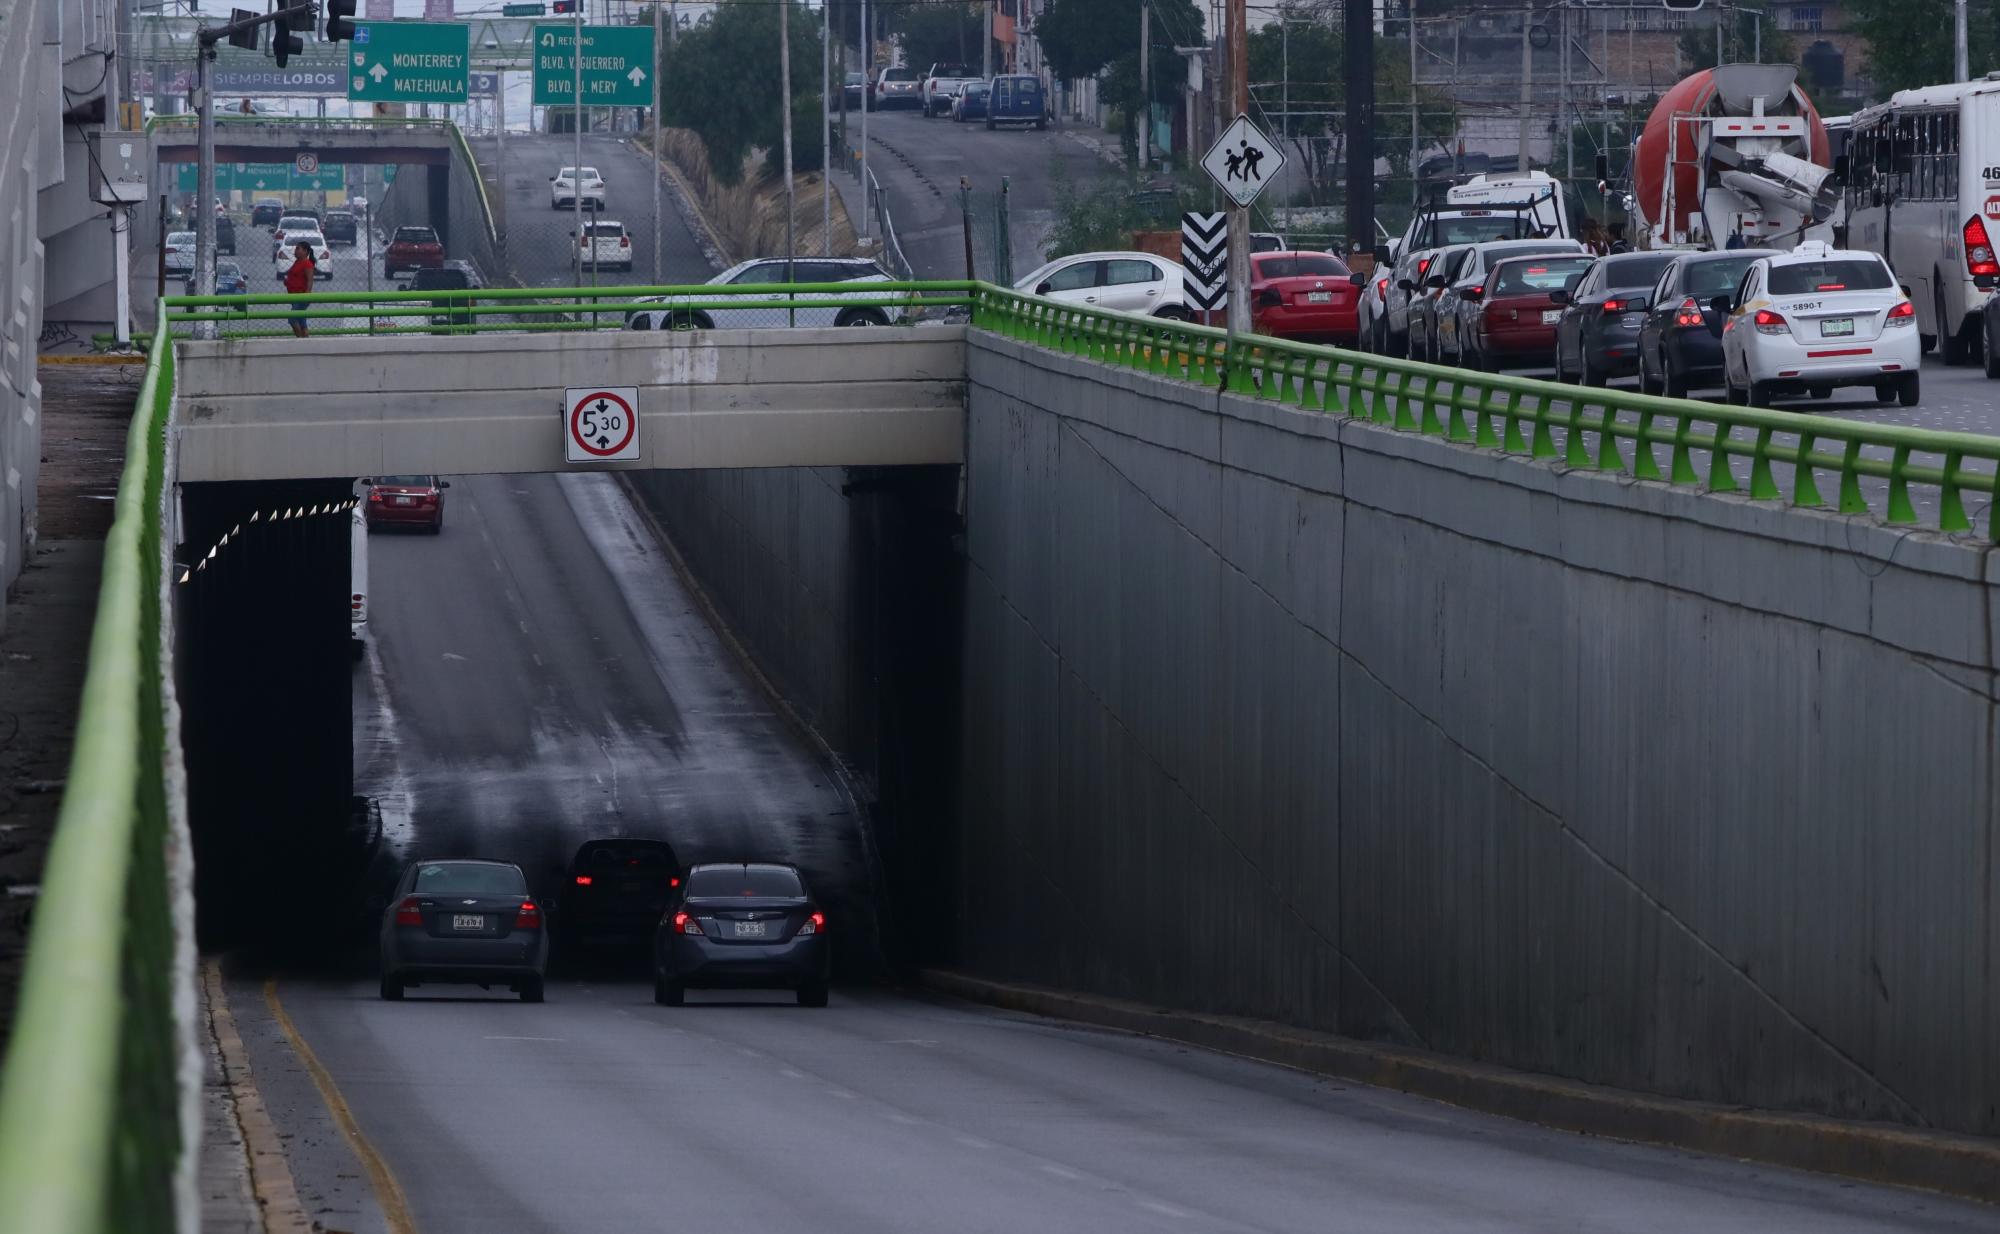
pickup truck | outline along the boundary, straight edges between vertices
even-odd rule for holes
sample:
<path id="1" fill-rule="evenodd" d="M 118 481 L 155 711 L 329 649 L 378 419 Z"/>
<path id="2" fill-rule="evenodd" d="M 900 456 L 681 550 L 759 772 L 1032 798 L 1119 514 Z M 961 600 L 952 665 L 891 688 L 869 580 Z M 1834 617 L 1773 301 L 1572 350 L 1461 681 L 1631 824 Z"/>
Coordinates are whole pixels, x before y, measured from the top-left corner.
<path id="1" fill-rule="evenodd" d="M 444 250 L 433 228 L 422 226 L 404 226 L 396 230 L 385 252 L 385 277 L 394 278 L 399 271 L 443 268 Z"/>
<path id="2" fill-rule="evenodd" d="M 961 88 L 970 82 L 983 81 L 983 77 L 962 64 L 939 62 L 932 65 L 926 74 L 921 87 L 921 107 L 925 118 L 950 115 L 953 101 Z"/>

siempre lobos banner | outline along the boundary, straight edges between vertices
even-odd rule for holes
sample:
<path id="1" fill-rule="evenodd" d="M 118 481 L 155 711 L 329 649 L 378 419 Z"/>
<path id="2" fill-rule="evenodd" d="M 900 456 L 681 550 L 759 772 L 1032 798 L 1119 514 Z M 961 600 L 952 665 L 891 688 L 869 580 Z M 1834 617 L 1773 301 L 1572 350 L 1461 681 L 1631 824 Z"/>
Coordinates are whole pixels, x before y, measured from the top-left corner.
<path id="1" fill-rule="evenodd" d="M 216 95 L 258 97 L 279 95 L 344 96 L 346 92 L 345 77 L 339 62 L 322 66 L 291 65 L 285 68 L 235 68 L 218 66 L 212 71 Z M 185 94 L 192 85 L 192 69 L 177 67 L 156 77 L 149 68 L 134 72 L 134 90 L 143 95 L 161 89 L 173 94 Z"/>

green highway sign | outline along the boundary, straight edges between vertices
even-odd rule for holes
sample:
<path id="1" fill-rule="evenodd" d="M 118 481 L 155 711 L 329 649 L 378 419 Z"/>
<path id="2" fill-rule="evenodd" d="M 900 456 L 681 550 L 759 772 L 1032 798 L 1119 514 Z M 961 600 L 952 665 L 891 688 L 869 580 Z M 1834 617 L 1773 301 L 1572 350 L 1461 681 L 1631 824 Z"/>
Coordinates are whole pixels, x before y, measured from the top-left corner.
<path id="1" fill-rule="evenodd" d="M 216 171 L 216 191 L 275 192 L 340 190 L 346 187 L 345 166 L 323 164 L 311 175 L 298 172 L 292 163 L 217 164 Z M 180 192 L 197 192 L 198 165 L 193 163 L 177 164 L 176 183 Z"/>
<path id="2" fill-rule="evenodd" d="M 365 22 L 356 24 L 346 67 L 349 100 L 360 102 L 403 102 L 464 103 L 468 101 L 469 26 L 465 24 L 409 22 Z"/>
<path id="3" fill-rule="evenodd" d="M 653 103 L 655 64 L 653 32 L 650 26 L 585 26 L 581 26 L 583 45 L 580 103 L 586 106 L 649 107 Z M 571 56 L 577 28 L 566 24 L 539 24 L 533 27 L 535 51 L 532 103 L 537 106 L 576 105 L 576 67 Z"/>
<path id="4" fill-rule="evenodd" d="M 502 5 L 502 15 L 506 17 L 535 17 L 544 16 L 546 12 L 546 5 L 542 3 L 510 3 Z"/>

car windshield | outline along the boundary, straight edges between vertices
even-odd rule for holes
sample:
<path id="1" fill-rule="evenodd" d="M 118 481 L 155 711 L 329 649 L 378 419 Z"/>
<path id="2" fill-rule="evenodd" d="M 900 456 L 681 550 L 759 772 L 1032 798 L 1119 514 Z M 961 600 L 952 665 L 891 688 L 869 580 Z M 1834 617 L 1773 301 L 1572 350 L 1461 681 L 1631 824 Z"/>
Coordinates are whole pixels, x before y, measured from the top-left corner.
<path id="1" fill-rule="evenodd" d="M 1528 220 L 1518 215 L 1506 214 L 1438 218 L 1430 221 L 1430 236 L 1417 247 L 1438 247 L 1524 237 L 1532 233 Z"/>
<path id="2" fill-rule="evenodd" d="M 171 246 L 189 245 L 195 243 L 195 232 L 175 232 L 168 235 L 167 244 Z"/>
<path id="3" fill-rule="evenodd" d="M 393 238 L 393 242 L 428 243 L 436 243 L 435 233 L 429 227 L 404 227 L 398 229 Z"/>
<path id="4" fill-rule="evenodd" d="M 218 279 L 227 278 L 237 278 L 241 277 L 240 267 L 234 262 L 222 261 L 217 263 L 216 270 Z"/>
<path id="5" fill-rule="evenodd" d="M 316 232 L 309 232 L 302 231 L 289 233 L 285 241 L 288 246 L 302 243 L 312 246 L 321 246 L 325 243 L 323 236 Z"/>
<path id="6" fill-rule="evenodd" d="M 1754 257 L 1741 256 L 1689 262 L 1684 272 L 1682 290 L 1688 295 L 1703 297 L 1734 292 Z"/>
<path id="7" fill-rule="evenodd" d="M 1792 295 L 1845 290 L 1877 290 L 1890 288 L 1893 284 L 1887 267 L 1878 260 L 1849 258 L 1793 262 L 1772 266 L 1769 277 L 1769 292 L 1773 295 Z"/>
<path id="8" fill-rule="evenodd" d="M 412 889 L 419 894 L 464 894 L 525 895 L 527 890 L 524 876 L 519 869 L 510 865 L 467 862 L 436 862 L 419 866 Z"/>
<path id="9" fill-rule="evenodd" d="M 968 67 L 962 64 L 950 63 L 941 63 L 934 69 L 934 76 L 943 77 L 968 77 L 972 75 Z"/>
<path id="10" fill-rule="evenodd" d="M 988 92 L 989 88 L 987 83 L 982 81 L 969 83 L 965 88 L 963 92 L 969 95 L 982 95 Z"/>
<path id="11" fill-rule="evenodd" d="M 624 234 L 623 224 L 615 223 L 585 224 L 585 235 L 593 237 L 602 237 L 617 238 Z"/>
<path id="12" fill-rule="evenodd" d="M 463 272 L 455 270 L 423 270 L 417 271 L 412 290 L 465 289 L 471 286 L 470 281 Z"/>
<path id="13" fill-rule="evenodd" d="M 1638 255 L 1623 255 L 1606 259 L 1604 263 L 1604 286 L 1613 289 L 1651 288 L 1676 256 L 1670 253 Z"/>
<path id="14" fill-rule="evenodd" d="M 388 475 L 375 478 L 375 484 L 379 486 L 427 488 L 434 486 L 434 477 L 430 475 Z"/>
<path id="15" fill-rule="evenodd" d="M 803 897 L 803 887 L 796 873 L 786 868 L 750 866 L 746 867 L 710 867 L 695 871 L 688 879 L 686 894 L 690 898 L 765 897 Z"/>
<path id="16" fill-rule="evenodd" d="M 1326 277 L 1345 278 L 1351 273 L 1344 263 L 1330 254 L 1301 253 L 1282 256 L 1263 257 L 1257 260 L 1257 270 L 1264 278 L 1309 277 Z"/>
<path id="17" fill-rule="evenodd" d="M 332 212 L 327 217 L 327 223 L 350 223 L 354 221 L 352 215 L 344 212 Z"/>
<path id="18" fill-rule="evenodd" d="M 280 228 L 286 230 L 306 230 L 316 228 L 319 220 L 305 216 L 287 216 L 280 220 Z"/>
<path id="19" fill-rule="evenodd" d="M 1494 296 L 1546 292 L 1560 288 L 1587 269 L 1593 259 L 1586 255 L 1528 261 L 1511 261 L 1500 265 L 1493 292 Z"/>
<path id="20" fill-rule="evenodd" d="M 909 68 L 890 68 L 883 71 L 881 79 L 886 82 L 911 82 L 919 79 L 916 70 Z"/>

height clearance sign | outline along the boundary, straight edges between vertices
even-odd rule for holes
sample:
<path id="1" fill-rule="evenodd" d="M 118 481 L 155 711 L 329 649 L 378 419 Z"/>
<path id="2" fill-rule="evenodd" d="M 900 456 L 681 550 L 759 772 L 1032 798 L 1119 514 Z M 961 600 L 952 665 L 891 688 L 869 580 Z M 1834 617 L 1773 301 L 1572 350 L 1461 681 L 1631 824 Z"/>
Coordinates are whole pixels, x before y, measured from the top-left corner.
<path id="1" fill-rule="evenodd" d="M 468 101 L 469 26 L 462 23 L 368 22 L 356 24 L 347 68 L 348 100 L 362 102 L 464 103 Z"/>
<path id="2" fill-rule="evenodd" d="M 538 24 L 533 27 L 535 51 L 532 102 L 538 106 L 563 105 L 646 107 L 652 106 L 656 67 L 653 31 L 650 26 L 581 26 L 583 46 L 580 100 L 576 92 L 576 66 L 571 57 L 579 28 L 565 24 Z"/>

